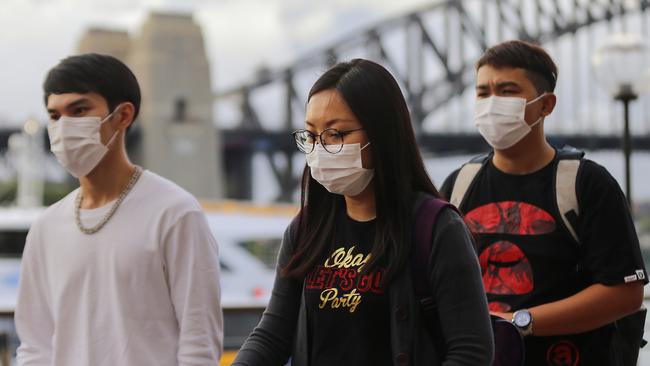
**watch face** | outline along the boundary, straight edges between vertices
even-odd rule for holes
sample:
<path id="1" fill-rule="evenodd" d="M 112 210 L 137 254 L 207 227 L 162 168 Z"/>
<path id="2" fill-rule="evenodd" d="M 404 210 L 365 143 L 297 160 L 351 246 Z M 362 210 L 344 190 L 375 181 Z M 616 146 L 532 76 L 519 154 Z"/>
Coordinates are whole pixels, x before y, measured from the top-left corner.
<path id="1" fill-rule="evenodd" d="M 515 325 L 522 328 L 526 327 L 530 324 L 531 320 L 531 316 L 529 312 L 525 311 L 519 311 L 515 316 L 514 321 Z"/>

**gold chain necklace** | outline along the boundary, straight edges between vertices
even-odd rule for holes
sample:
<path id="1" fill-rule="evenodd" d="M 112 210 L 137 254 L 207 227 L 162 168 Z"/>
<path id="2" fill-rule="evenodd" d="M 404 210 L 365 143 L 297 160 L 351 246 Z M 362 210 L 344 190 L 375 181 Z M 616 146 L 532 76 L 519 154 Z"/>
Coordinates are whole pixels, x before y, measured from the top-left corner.
<path id="1" fill-rule="evenodd" d="M 77 226 L 82 233 L 90 235 L 97 232 L 104 227 L 104 226 L 111 218 L 117 209 L 138 180 L 142 173 L 142 168 L 138 166 L 135 166 L 135 170 L 129 181 L 118 197 L 117 201 L 113 204 L 110 210 L 96 226 L 89 228 L 84 227 L 81 221 L 80 213 L 83 197 L 81 188 L 76 198 L 75 219 Z"/>

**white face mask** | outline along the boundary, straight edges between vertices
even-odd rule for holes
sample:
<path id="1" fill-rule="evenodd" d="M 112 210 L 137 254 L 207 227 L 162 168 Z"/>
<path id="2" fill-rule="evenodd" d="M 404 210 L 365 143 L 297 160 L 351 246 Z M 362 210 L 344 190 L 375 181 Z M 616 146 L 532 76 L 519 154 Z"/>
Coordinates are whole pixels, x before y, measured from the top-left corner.
<path id="1" fill-rule="evenodd" d="M 336 154 L 332 154 L 328 152 L 319 144 L 316 145 L 311 153 L 307 154 L 307 163 L 310 168 L 311 176 L 322 185 L 331 193 L 349 196 L 355 196 L 359 194 L 368 186 L 374 175 L 374 169 L 366 169 L 362 167 L 362 162 L 361 151 L 371 143 L 366 144 L 362 149 L 359 143 L 354 144 L 344 144 L 342 150 Z"/>
<path id="2" fill-rule="evenodd" d="M 476 101 L 475 107 L 474 120 L 476 126 L 483 137 L 494 149 L 501 150 L 510 148 L 526 136 L 532 129 L 536 125 L 544 119 L 541 116 L 537 121 L 530 125 L 527 124 L 524 117 L 527 105 L 534 103 L 547 94 L 544 93 L 527 103 L 524 98 L 514 97 L 507 97 L 493 96 Z"/>
<path id="3" fill-rule="evenodd" d="M 48 132 L 52 151 L 61 165 L 72 175 L 77 178 L 87 175 L 96 167 L 108 151 L 108 147 L 117 135 L 118 131 L 114 133 L 106 145 L 102 144 L 100 136 L 100 128 L 102 124 L 110 118 L 117 109 L 103 119 L 94 116 L 84 117 L 76 117 L 62 116 L 56 121 L 49 122 L 48 127 Z"/>

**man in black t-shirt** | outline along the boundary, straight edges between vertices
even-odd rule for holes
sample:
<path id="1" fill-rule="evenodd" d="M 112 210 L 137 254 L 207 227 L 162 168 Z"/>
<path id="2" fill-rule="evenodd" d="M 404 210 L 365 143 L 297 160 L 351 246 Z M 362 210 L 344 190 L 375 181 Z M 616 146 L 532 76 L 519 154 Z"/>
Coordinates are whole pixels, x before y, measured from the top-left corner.
<path id="1" fill-rule="evenodd" d="M 477 240 L 477 249 L 482 269 L 484 284 L 491 312 L 514 322 L 526 338 L 526 365 L 606 365 L 611 363 L 610 346 L 614 321 L 636 311 L 642 303 L 644 285 L 647 281 L 635 228 L 625 199 L 617 183 L 604 168 L 589 160 L 582 160 L 576 176 L 577 217 L 574 221 L 575 240 L 558 208 L 555 181 L 559 158 L 556 150 L 547 142 L 544 132 L 544 119 L 555 109 L 556 97 L 553 93 L 556 84 L 557 68 L 548 54 L 540 47 L 522 41 L 509 41 L 488 49 L 477 63 L 475 123 L 480 133 L 493 148 L 493 152 L 476 174 L 459 207 Z M 442 187 L 442 194 L 450 197 L 458 176 L 458 170 L 448 177 Z"/>

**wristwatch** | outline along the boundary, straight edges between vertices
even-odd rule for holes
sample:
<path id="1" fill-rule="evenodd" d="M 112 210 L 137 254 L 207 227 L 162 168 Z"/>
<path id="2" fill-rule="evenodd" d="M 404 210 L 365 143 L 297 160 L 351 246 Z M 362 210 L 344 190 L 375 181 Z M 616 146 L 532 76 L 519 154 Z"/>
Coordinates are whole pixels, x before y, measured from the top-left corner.
<path id="1" fill-rule="evenodd" d="M 533 326 L 533 318 L 530 312 L 526 309 L 516 310 L 513 314 L 512 322 L 518 329 L 523 337 L 533 334 L 532 324 Z"/>

